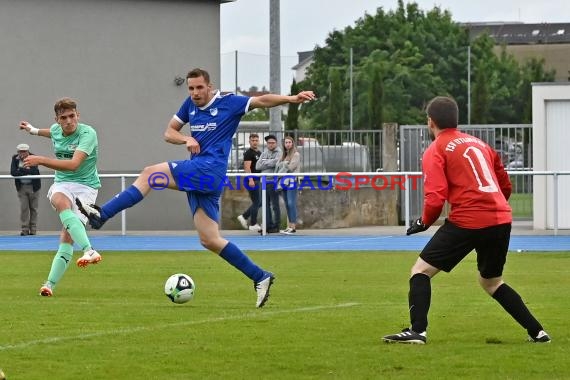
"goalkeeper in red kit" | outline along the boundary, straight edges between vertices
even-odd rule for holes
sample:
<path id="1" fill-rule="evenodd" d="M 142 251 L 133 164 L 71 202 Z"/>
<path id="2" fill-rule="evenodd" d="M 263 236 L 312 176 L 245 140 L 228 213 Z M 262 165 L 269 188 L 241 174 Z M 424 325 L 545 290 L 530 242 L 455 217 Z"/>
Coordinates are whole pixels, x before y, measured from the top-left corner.
<path id="1" fill-rule="evenodd" d="M 409 235 L 427 230 L 439 217 L 446 200 L 451 206 L 449 216 L 423 249 L 411 270 L 409 294 L 409 309 L 411 326 L 400 333 L 384 336 L 383 341 L 391 343 L 425 344 L 427 340 L 428 313 L 431 301 L 431 278 L 441 271 L 449 272 L 474 249 L 477 255 L 477 264 L 480 286 L 493 298 L 527 331 L 530 341 L 540 343 L 550 342 L 550 337 L 528 309 L 518 293 L 503 281 L 502 276 L 509 245 L 512 217 L 512 211 L 508 203 L 512 188 L 509 178 L 496 151 L 480 139 L 458 131 L 458 106 L 454 99 L 447 97 L 434 97 L 427 106 L 427 124 L 432 142 L 423 155 L 422 169 L 424 177 L 424 203 L 422 217 L 414 221 L 407 231 Z"/>

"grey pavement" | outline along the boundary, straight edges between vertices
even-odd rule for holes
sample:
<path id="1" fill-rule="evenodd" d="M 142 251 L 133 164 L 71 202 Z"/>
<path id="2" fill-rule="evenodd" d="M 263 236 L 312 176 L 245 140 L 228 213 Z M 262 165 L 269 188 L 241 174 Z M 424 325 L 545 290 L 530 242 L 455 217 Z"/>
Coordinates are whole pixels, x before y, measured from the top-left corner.
<path id="1" fill-rule="evenodd" d="M 303 229 L 301 225 L 297 230 L 301 235 L 312 236 L 348 236 L 352 235 L 357 236 L 390 236 L 405 235 L 406 228 L 403 226 L 369 226 L 331 229 Z M 541 235 L 548 236 L 555 235 L 555 230 L 537 230 L 533 229 L 531 221 L 514 221 L 511 235 Z M 158 230 L 150 231 L 133 231 L 127 230 L 127 235 L 132 236 L 193 236 L 197 235 L 195 230 L 162 231 Z M 221 229 L 222 236 L 255 236 L 259 233 L 245 230 L 229 230 Z M 122 231 L 116 230 L 89 230 L 88 234 L 92 236 L 97 236 L 120 235 Z M 19 231 L 0 231 L 0 236 L 10 236 L 19 235 Z M 431 236 L 437 230 L 437 226 L 434 226 L 421 234 L 425 236 Z M 60 231 L 43 231 L 39 230 L 38 235 L 58 235 Z M 557 235 L 570 235 L 570 229 L 558 229 Z"/>

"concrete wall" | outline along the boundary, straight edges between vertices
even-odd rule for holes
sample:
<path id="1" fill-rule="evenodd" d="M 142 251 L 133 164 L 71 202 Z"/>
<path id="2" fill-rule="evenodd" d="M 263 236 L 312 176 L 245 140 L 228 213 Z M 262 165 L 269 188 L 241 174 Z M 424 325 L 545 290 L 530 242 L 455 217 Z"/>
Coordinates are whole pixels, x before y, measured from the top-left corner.
<path id="1" fill-rule="evenodd" d="M 58 98 L 69 95 L 77 100 L 82 121 L 96 128 L 99 139 L 99 173 L 118 172 L 138 173 L 145 165 L 187 157 L 184 147 L 166 144 L 162 136 L 167 124 L 187 94 L 186 86 L 175 86 L 174 77 L 184 77 L 192 67 L 204 67 L 211 73 L 214 84 L 220 81 L 220 2 L 204 0 L 164 0 L 158 1 L 112 0 L 0 0 L 0 84 L 0 113 L 3 125 L 0 146 L 5 165 L 0 168 L 0 174 L 9 174 L 10 158 L 18 143 L 28 143 L 33 153 L 53 156 L 50 140 L 28 135 L 18 130 L 18 122 L 24 118 L 39 128 L 49 127 L 54 119 L 53 105 Z M 144 205 L 129 213 L 129 222 L 135 229 L 187 229 L 190 223 L 187 212 L 179 212 L 186 195 L 163 191 L 159 196 L 151 195 Z M 0 180 L 0 230 L 19 230 L 18 198 L 12 180 Z M 44 180 L 39 216 L 39 230 L 55 230 L 61 228 L 45 197 L 51 180 Z M 99 198 L 102 202 L 112 196 L 119 188 L 119 180 L 105 180 Z M 48 169 L 40 169 L 43 175 L 51 173 Z"/>
<path id="2" fill-rule="evenodd" d="M 526 45 L 508 45 L 506 49 L 508 53 L 513 55 L 518 62 L 523 63 L 533 58 L 540 59 L 544 58 L 545 62 L 545 69 L 550 70 L 554 69 L 556 72 L 555 77 L 555 81 L 560 82 L 570 81 L 570 44 L 530 44 Z M 494 49 L 497 54 L 501 53 L 502 47 L 497 45 Z"/>
<path id="3" fill-rule="evenodd" d="M 298 197 L 298 223 L 301 229 L 306 228 L 318 229 L 323 228 L 340 228 L 375 225 L 380 226 L 398 225 L 398 190 L 376 190 L 370 187 L 361 188 L 357 190 L 352 189 L 347 191 L 329 190 L 321 190 L 315 185 L 315 190 L 302 190 Z M 250 204 L 246 190 L 225 191 L 223 198 L 222 225 L 224 229 L 241 229 L 234 217 L 244 212 Z M 282 227 L 286 226 L 286 213 L 282 198 L 280 198 L 282 219 Z M 326 183 L 321 187 L 327 187 Z"/>

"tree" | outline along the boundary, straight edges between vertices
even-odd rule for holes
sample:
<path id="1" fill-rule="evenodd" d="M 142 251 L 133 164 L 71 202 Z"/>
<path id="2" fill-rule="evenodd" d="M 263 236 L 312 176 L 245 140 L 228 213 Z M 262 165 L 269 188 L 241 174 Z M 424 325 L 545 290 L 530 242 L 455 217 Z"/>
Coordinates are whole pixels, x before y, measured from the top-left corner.
<path id="1" fill-rule="evenodd" d="M 523 94 L 521 84 L 533 69 L 524 69 L 505 51 L 496 54 L 497 48 L 493 39 L 484 34 L 470 41 L 468 29 L 452 20 L 451 14 L 436 7 L 428 11 L 421 10 L 416 3 L 405 4 L 399 0 L 397 10 L 386 12 L 380 6 L 374 15 L 367 14 L 342 31 L 335 30 L 329 34 L 323 47 L 315 47 L 313 62 L 301 87 L 314 89 L 320 99 L 301 108 L 300 115 L 314 128 L 338 128 L 330 120 L 332 115 L 339 110 L 348 111 L 348 83 L 345 79 L 349 64 L 348 51 L 353 48 L 354 96 L 353 120 L 355 128 L 370 128 L 373 97 L 371 88 L 375 67 L 381 71 L 383 98 L 381 106 L 384 121 L 393 121 L 403 124 L 423 124 L 425 104 L 433 97 L 439 95 L 449 95 L 457 100 L 460 111 L 460 123 L 467 123 L 467 88 L 467 46 L 471 46 L 472 58 L 471 62 L 473 86 L 471 97 L 477 110 L 475 117 L 490 123 L 510 123 L 521 122 L 529 113 L 523 110 L 531 95 Z M 334 78 L 341 88 L 334 88 L 334 92 L 345 94 L 341 103 L 328 98 L 333 87 L 331 72 L 333 69 L 340 73 L 340 80 Z"/>
<path id="2" fill-rule="evenodd" d="M 554 81 L 555 75 L 555 70 L 545 71 L 544 66 L 544 59 L 532 58 L 524 63 L 521 69 L 521 81 L 518 89 L 519 97 L 522 101 L 522 118 L 521 123 L 529 124 L 532 123 L 532 87 L 531 83 L 536 82 L 550 82 Z M 531 149 L 530 145 L 531 133 L 531 129 L 524 129 L 523 143 L 527 151 Z M 530 155 L 524 155 L 524 167 L 530 167 Z"/>
<path id="3" fill-rule="evenodd" d="M 532 58 L 524 63 L 521 69 L 521 81 L 518 87 L 519 99 L 523 100 L 521 105 L 522 113 L 522 123 L 532 123 L 532 87 L 531 83 L 536 82 L 550 82 L 554 81 L 555 75 L 555 70 L 545 71 L 544 66 L 544 59 Z"/>
<path id="4" fill-rule="evenodd" d="M 295 103 L 289 104 L 288 109 L 287 115 L 285 123 L 285 129 L 290 131 L 294 130 L 299 129 L 299 125 L 298 121 L 299 117 L 299 105 Z M 291 86 L 290 93 L 292 95 L 299 93 L 299 87 L 294 79 Z"/>
<path id="5" fill-rule="evenodd" d="M 472 61 L 472 90 L 471 95 L 472 103 L 471 122 L 475 124 L 487 124 L 491 119 L 491 105 L 494 100 L 495 91 L 499 86 L 497 82 L 498 77 L 495 69 L 498 65 L 498 60 L 493 52 L 494 42 L 490 36 L 483 34 L 471 43 Z"/>
<path id="6" fill-rule="evenodd" d="M 374 70 L 370 84 L 368 101 L 369 107 L 369 125 L 371 129 L 378 130 L 382 129 L 383 119 L 383 110 L 382 105 L 384 100 L 383 97 L 383 86 L 381 73 L 379 69 Z"/>
<path id="7" fill-rule="evenodd" d="M 269 120 L 269 113 L 268 109 L 264 108 L 257 108 L 247 113 L 240 119 L 243 121 L 265 121 Z"/>
<path id="8" fill-rule="evenodd" d="M 343 121 L 343 94 L 341 74 L 339 69 L 331 67 L 329 75 L 329 81 L 328 110 L 328 123 L 329 129 L 342 129 L 344 124 Z"/>
<path id="9" fill-rule="evenodd" d="M 478 70 L 475 73 L 472 95 L 472 110 L 471 121 L 475 124 L 486 124 L 489 120 L 489 107 L 490 103 L 489 84 L 489 79 L 483 66 L 480 66 Z"/>
<path id="10" fill-rule="evenodd" d="M 466 31 L 452 21 L 449 13 L 443 12 L 436 8 L 426 14 L 414 3 L 404 6 L 401 0 L 397 10 L 393 12 L 384 12 L 383 8 L 378 8 L 376 15 L 372 16 L 367 14 L 356 22 L 355 26 L 346 28 L 343 32 L 333 31 L 326 40 L 326 46 L 315 48 L 314 61 L 308 71 L 304 87 L 315 89 L 319 93 L 328 93 L 329 71 L 332 66 L 346 73 L 348 65 L 348 50 L 353 47 L 353 57 L 355 77 L 354 88 L 355 99 L 353 119 L 356 128 L 369 128 L 370 116 L 369 81 L 373 78 L 366 72 L 372 72 L 368 66 L 375 65 L 380 68 L 383 75 L 384 104 L 382 105 L 384 120 L 395 120 L 401 123 L 412 123 L 423 122 L 423 108 L 428 100 L 437 95 L 454 93 L 457 88 L 466 89 L 466 49 L 468 38 Z M 325 128 L 328 121 L 321 116 L 327 114 L 329 103 L 325 101 L 311 103 L 310 107 L 303 107 L 301 114 L 311 120 L 316 127 Z M 464 103 L 464 94 L 459 100 Z M 344 109 L 348 109 L 345 103 Z"/>
<path id="11" fill-rule="evenodd" d="M 381 64 L 377 63 L 380 60 L 372 59 L 367 63 L 363 64 L 362 78 L 358 81 L 359 83 L 364 82 L 367 86 L 365 95 L 366 99 L 365 98 L 367 108 L 365 113 L 367 117 L 366 123 L 363 129 L 381 130 L 384 118 L 383 114 L 384 94 L 384 81 Z M 374 52 L 373 55 L 381 53 L 378 52 Z M 361 125 L 360 120 L 357 125 Z"/>

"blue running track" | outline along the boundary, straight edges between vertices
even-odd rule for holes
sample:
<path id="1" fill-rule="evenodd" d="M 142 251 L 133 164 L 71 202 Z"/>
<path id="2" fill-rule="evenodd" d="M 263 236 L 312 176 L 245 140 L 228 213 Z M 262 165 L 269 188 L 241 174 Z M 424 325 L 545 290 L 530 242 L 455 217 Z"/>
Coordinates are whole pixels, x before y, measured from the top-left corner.
<path id="1" fill-rule="evenodd" d="M 420 251 L 431 237 L 429 236 L 411 236 L 363 235 L 337 236 L 329 235 L 325 236 L 305 235 L 291 236 L 271 235 L 263 237 L 259 236 L 229 235 L 224 237 L 245 250 L 270 251 L 296 250 L 307 251 L 332 251 L 336 250 L 349 251 Z M 197 236 L 122 236 L 111 235 L 107 236 L 93 236 L 89 238 L 96 250 L 139 251 L 149 250 L 160 251 L 166 251 L 205 250 L 200 244 Z M 511 236 L 510 251 L 570 251 L 570 236 L 552 236 L 538 235 L 522 236 Z M 12 250 L 25 251 L 53 251 L 58 245 L 58 235 L 50 236 L 0 236 L 0 251 Z"/>

